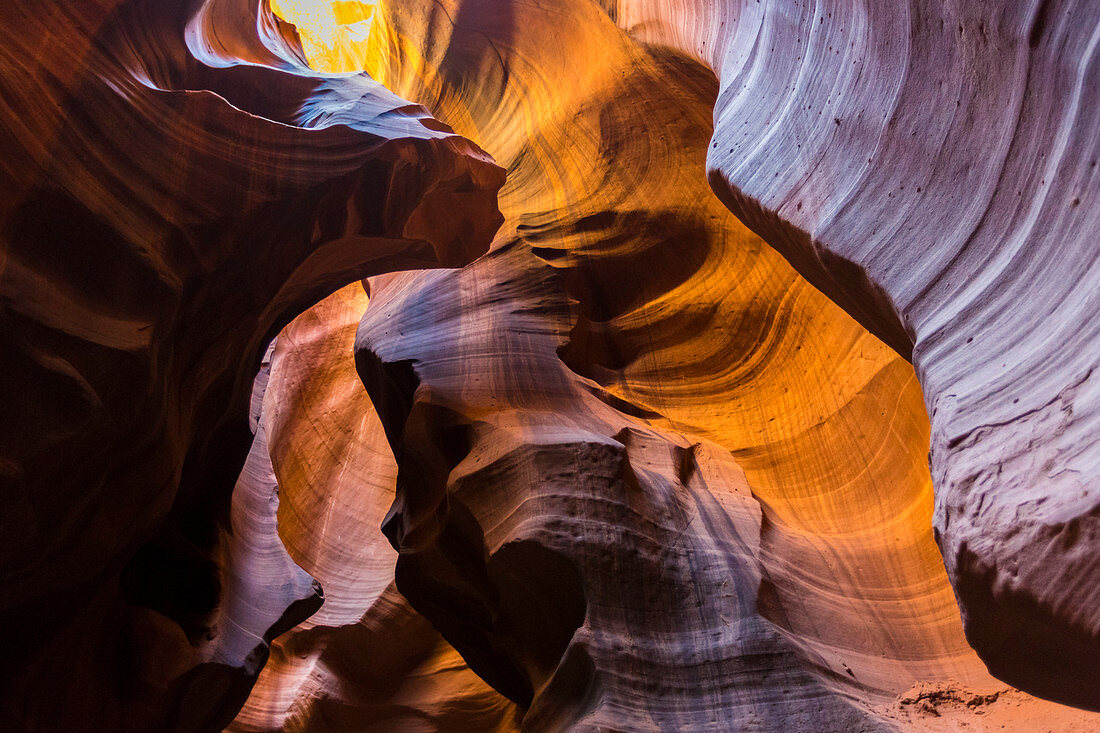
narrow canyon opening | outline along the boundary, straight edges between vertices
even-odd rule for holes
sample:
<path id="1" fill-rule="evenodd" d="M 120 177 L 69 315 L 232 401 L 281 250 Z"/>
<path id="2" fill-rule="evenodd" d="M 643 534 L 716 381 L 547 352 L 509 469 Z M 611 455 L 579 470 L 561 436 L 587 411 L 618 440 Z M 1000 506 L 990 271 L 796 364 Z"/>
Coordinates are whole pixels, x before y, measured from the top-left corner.
<path id="1" fill-rule="evenodd" d="M 0 729 L 312 731 L 887 731 L 1100 729 L 1097 557 L 1100 513 L 1091 483 L 1095 389 L 1089 325 L 1095 190 L 1097 13 L 1068 3 L 1020 3 L 994 22 L 978 8 L 674 0 L 100 0 L 75 6 L 49 0 L 0 27 L 4 204 L 0 206 L 0 483 L 6 496 L 3 622 L 19 630 L 2 673 Z"/>
<path id="2" fill-rule="evenodd" d="M 559 300 L 557 317 L 545 325 L 579 390 L 669 440 L 720 451 L 730 466 L 699 489 L 680 474 L 681 491 L 698 491 L 720 506 L 735 495 L 755 514 L 739 572 L 714 577 L 717 590 L 744 585 L 713 606 L 699 628 L 762 624 L 755 634 L 777 659 L 794 658 L 806 671 L 785 684 L 823 690 L 809 695 L 859 700 L 876 719 L 919 725 L 940 715 L 968 719 L 1005 693 L 966 644 L 951 588 L 932 535 L 932 483 L 927 464 L 929 428 L 920 389 L 910 364 L 852 320 L 723 207 L 706 187 L 705 159 L 713 131 L 709 118 L 718 90 L 712 71 L 683 55 L 630 39 L 606 17 L 588 17 L 567 45 L 545 44 L 538 13 L 467 3 L 448 31 L 451 44 L 430 55 L 433 12 L 379 3 L 353 10 L 350 3 L 284 5 L 273 10 L 298 28 L 311 67 L 326 73 L 366 71 L 398 95 L 425 105 L 437 118 L 486 149 L 509 174 L 499 202 L 506 219 L 487 258 L 548 269 L 543 291 L 531 301 Z M 456 398 L 473 424 L 515 421 L 514 411 L 547 387 L 508 376 L 508 349 L 462 369 L 444 370 L 441 380 L 467 384 Z M 469 288 L 427 275 L 371 284 L 385 304 L 428 288 Z M 505 431 L 536 453 L 545 429 L 568 434 L 583 418 L 564 415 L 550 425 L 515 424 Z M 287 673 L 276 665 L 260 679 L 259 691 L 238 722 L 246 730 L 252 725 Z M 490 303 L 479 317 L 467 296 L 465 318 L 508 330 L 519 316 Z M 995 711 L 996 720 L 1024 719 L 1049 706 L 1014 691 L 1013 709 Z M 440 493 L 458 495 L 450 461 L 440 478 L 411 478 L 397 493 L 424 491 L 425 481 L 446 483 Z M 492 347 L 431 325 L 431 339 L 479 353 Z M 507 288 L 506 266 L 485 263 L 478 288 Z M 632 577 L 661 576 L 662 559 L 641 558 L 630 567 Z M 711 552 L 727 538 L 709 525 L 698 539 Z M 439 629 L 451 613 L 422 600 L 425 614 Z M 404 317 L 397 307 L 382 318 L 362 321 L 380 328 Z M 681 507 L 687 530 L 705 510 Z M 401 363 L 424 365 L 429 347 Z M 388 466 L 388 496 L 401 482 Z M 572 455 L 578 444 L 565 440 L 561 449 Z"/>

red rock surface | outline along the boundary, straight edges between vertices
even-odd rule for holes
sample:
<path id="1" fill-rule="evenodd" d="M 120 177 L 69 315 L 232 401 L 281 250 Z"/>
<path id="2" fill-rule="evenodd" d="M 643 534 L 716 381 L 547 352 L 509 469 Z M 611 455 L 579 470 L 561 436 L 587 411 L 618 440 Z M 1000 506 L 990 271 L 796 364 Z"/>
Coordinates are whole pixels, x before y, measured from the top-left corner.
<path id="1" fill-rule="evenodd" d="M 1091 276 L 1095 206 L 1096 10 L 1086 3 L 1022 3 L 1006 10 L 967 5 L 634 0 L 313 2 L 245 0 L 58 3 L 50 0 L 4 22 L 0 148 L 5 152 L 0 250 L 4 587 L 0 621 L 18 631 L 1 667 L 0 728 L 16 730 L 462 731 L 655 730 L 705 731 L 1100 730 L 1100 717 L 1004 685 L 1083 707 L 1098 707 L 1095 502 L 1092 497 Z"/>
<path id="2" fill-rule="evenodd" d="M 810 280 L 903 354 L 911 354 L 931 420 L 931 468 L 936 490 L 936 537 L 960 604 L 968 638 L 995 675 L 1032 692 L 1100 710 L 1100 489 L 1093 478 L 1100 456 L 1095 438 L 1100 407 L 1095 383 L 1097 324 L 1097 232 L 1100 228 L 1100 121 L 1098 55 L 1100 8 L 1096 3 L 1040 0 L 1003 5 L 908 2 L 894 8 L 874 3 L 641 2 L 622 2 L 620 21 L 646 38 L 683 48 L 715 68 L 721 86 L 707 171 L 715 191 L 745 223 L 775 246 Z"/>
<path id="3" fill-rule="evenodd" d="M 371 83 L 305 76 L 301 66 L 281 70 L 242 65 L 214 70 L 193 58 L 184 43 L 191 3 L 155 2 L 47 2 L 12 9 L 2 26 L 0 145 L 3 150 L 0 351 L 0 480 L 3 484 L 3 588 L 0 623 L 13 631 L 3 665 L 0 728 L 7 730 L 157 730 L 222 727 L 243 703 L 273 634 L 300 621 L 321 602 L 279 557 L 272 515 L 241 520 L 263 506 L 273 487 L 259 440 L 249 461 L 248 396 L 267 343 L 289 319 L 350 280 L 396 268 L 458 266 L 482 253 L 500 221 L 495 199 L 504 174 L 476 145 L 448 133 L 425 112 Z M 251 573 L 268 555 L 292 576 L 274 587 Z M 243 5 L 232 29 L 251 30 L 255 47 L 254 7 Z M 355 94 L 363 106 L 328 111 L 336 94 Z M 297 109 L 309 99 L 315 112 L 308 124 L 296 124 Z M 232 512 L 229 500 L 243 464 L 244 469 Z M 222 40 L 233 36 L 224 24 L 211 31 Z M 257 60 L 280 66 L 271 53 Z"/>

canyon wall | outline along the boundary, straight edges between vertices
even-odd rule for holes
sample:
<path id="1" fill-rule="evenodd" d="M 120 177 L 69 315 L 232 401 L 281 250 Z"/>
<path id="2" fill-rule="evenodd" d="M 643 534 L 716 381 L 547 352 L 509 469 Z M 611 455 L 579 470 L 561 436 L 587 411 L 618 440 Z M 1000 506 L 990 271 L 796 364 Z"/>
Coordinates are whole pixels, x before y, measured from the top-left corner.
<path id="1" fill-rule="evenodd" d="M 461 265 L 485 250 L 500 221 L 495 197 L 505 175 L 477 146 L 450 133 L 426 112 L 362 78 L 347 81 L 362 104 L 304 126 L 294 120 L 307 99 L 323 114 L 329 103 L 314 96 L 320 87 L 342 91 L 344 82 L 304 74 L 304 64 L 285 62 L 257 40 L 255 3 L 242 5 L 233 23 L 186 31 L 193 3 L 151 2 L 46 2 L 12 9 L 2 25 L 0 146 L 3 150 L 0 351 L 0 480 L 3 486 L 3 589 L 0 622 L 13 633 L 3 662 L 0 725 L 6 730 L 161 730 L 223 727 L 243 704 L 273 635 L 295 625 L 320 605 L 320 595 L 281 554 L 273 516 L 244 522 L 275 491 L 260 433 L 253 448 L 248 416 L 252 385 L 268 342 L 295 315 L 349 281 L 388 270 Z M 186 45 L 213 36 L 228 42 L 236 30 L 256 48 L 235 48 L 232 66 L 199 62 Z M 293 39 L 293 32 L 266 16 L 277 39 Z M 268 567 L 276 583 L 253 577 L 255 566 Z"/>
<path id="2" fill-rule="evenodd" d="M 1100 495 L 1096 482 L 1098 395 L 1095 387 L 1097 250 L 1100 137 L 1099 7 L 1092 2 L 948 3 L 857 3 L 629 2 L 616 8 L 620 22 L 652 42 L 667 43 L 706 61 L 722 81 L 707 169 L 713 189 L 739 218 L 774 245 L 806 277 L 902 354 L 911 354 L 931 420 L 931 467 L 936 490 L 936 535 L 963 614 L 968 639 L 996 675 L 1046 696 L 1100 709 Z"/>
<path id="3" fill-rule="evenodd" d="M 1091 482 L 1095 206 L 1097 9 L 1086 3 L 1022 3 L 1012 6 L 668 0 L 389 0 L 377 3 L 237 0 L 50 2 L 4 21 L 0 147 L 5 151 L 1 280 L 4 377 L 0 464 L 5 499 L 2 622 L 19 632 L 3 663 L 0 720 L 10 730 L 764 730 L 1096 730 L 1100 717 L 1007 687 L 1088 709 L 1099 707 L 1096 502 Z"/>

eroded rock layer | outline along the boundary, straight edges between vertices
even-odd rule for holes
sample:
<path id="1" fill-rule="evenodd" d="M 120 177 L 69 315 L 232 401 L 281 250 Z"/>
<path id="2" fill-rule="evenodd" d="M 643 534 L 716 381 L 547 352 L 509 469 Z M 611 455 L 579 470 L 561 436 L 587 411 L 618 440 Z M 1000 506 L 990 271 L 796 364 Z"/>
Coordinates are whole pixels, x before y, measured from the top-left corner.
<path id="1" fill-rule="evenodd" d="M 961 607 L 968 638 L 995 674 L 1032 692 L 1100 710 L 1100 488 L 1096 485 L 1098 400 L 1094 374 L 1097 361 L 1097 249 L 1100 140 L 1100 6 L 1093 2 L 1035 0 L 1003 6 L 978 3 L 784 3 L 623 0 L 616 4 L 619 22 L 651 40 L 676 46 L 707 62 L 722 80 L 707 168 L 715 191 L 741 219 L 785 254 L 798 270 L 902 353 L 911 353 L 931 420 L 931 462 L 936 491 L 935 523 L 939 545 Z"/>
<path id="2" fill-rule="evenodd" d="M 468 731 L 650 730 L 843 731 L 985 729 L 1082 731 L 1100 728 L 1096 715 L 1027 696 L 987 674 L 1064 703 L 1100 708 L 1094 443 L 1094 277 L 1097 9 L 1086 2 L 1023 2 L 1006 9 L 974 4 L 655 0 L 270 0 L 53 0 L 13 10 L 0 29 L 0 295 L 0 470 L 4 628 L 17 630 L 0 666 L 0 727 L 13 730 Z"/>
<path id="3" fill-rule="evenodd" d="M 299 622 L 321 602 L 279 545 L 270 506 L 275 487 L 261 429 L 250 455 L 250 389 L 268 342 L 289 319 L 347 282 L 394 268 L 459 266 L 484 251 L 500 220 L 495 201 L 504 174 L 485 154 L 412 105 L 363 78 L 346 81 L 308 76 L 291 51 L 292 32 L 269 15 L 266 46 L 256 33 L 257 2 L 240 3 L 236 17 L 203 16 L 187 31 L 195 3 L 157 2 L 49 2 L 10 8 L 0 29 L 0 149 L 0 293 L 0 478 L 3 484 L 1 625 L 14 633 L 4 652 L 0 726 L 6 730 L 152 730 L 220 728 L 232 719 L 262 665 L 270 636 Z M 208 41 L 251 38 L 251 46 L 218 58 Z M 298 110 L 309 101 L 314 115 L 297 125 Z M 201 64 L 186 44 L 209 50 Z M 350 111 L 336 95 L 359 100 Z"/>
<path id="4" fill-rule="evenodd" d="M 995 706 L 999 689 L 963 641 L 955 602 L 932 537 L 927 423 L 912 368 L 837 309 L 711 200 L 702 182 L 715 89 L 708 73 L 682 56 L 637 42 L 645 25 L 626 35 L 592 3 L 526 4 L 457 2 L 380 4 L 366 36 L 319 51 L 313 63 L 362 67 L 403 95 L 419 100 L 490 151 L 510 173 L 500 201 L 507 220 L 490 256 L 462 273 L 373 279 L 374 299 L 360 330 L 359 372 L 375 400 L 401 469 L 386 531 L 399 550 L 398 587 L 487 681 L 527 709 L 523 725 L 532 730 L 580 727 L 795 730 L 921 726 L 903 701 L 900 714 L 877 703 L 870 714 L 849 701 L 881 702 L 922 679 L 974 687 Z M 1096 720 L 1021 696 L 1027 710 L 1084 730 Z M 967 725 L 980 725 L 986 708 L 963 705 Z M 995 719 L 1028 725 L 1015 708 Z M 543 630 L 544 643 L 533 649 L 534 628 Z"/>
<path id="5" fill-rule="evenodd" d="M 355 372 L 353 353 L 356 326 L 368 302 L 363 287 L 354 283 L 307 311 L 281 333 L 273 355 L 273 376 L 268 391 L 265 427 L 273 435 L 269 453 L 280 483 L 279 533 L 292 557 L 325 587 L 325 605 L 306 622 L 274 643 L 271 657 L 250 699 L 230 729 L 240 731 L 308 730 L 312 731 L 399 730 L 493 731 L 517 729 L 517 709 L 468 669 L 461 658 L 394 588 L 395 552 L 379 528 L 393 499 L 397 468 L 376 413 Z"/>

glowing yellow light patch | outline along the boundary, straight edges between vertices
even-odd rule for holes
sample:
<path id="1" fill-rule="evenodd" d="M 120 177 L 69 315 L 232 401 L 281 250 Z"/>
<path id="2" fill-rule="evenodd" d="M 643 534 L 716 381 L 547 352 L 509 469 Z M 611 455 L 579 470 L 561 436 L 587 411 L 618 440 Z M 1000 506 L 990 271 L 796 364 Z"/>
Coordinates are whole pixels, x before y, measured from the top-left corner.
<path id="1" fill-rule="evenodd" d="M 270 7 L 274 14 L 297 27 L 305 55 L 310 67 L 318 71 L 336 73 L 361 71 L 367 68 L 367 40 L 379 0 L 270 0 Z"/>

